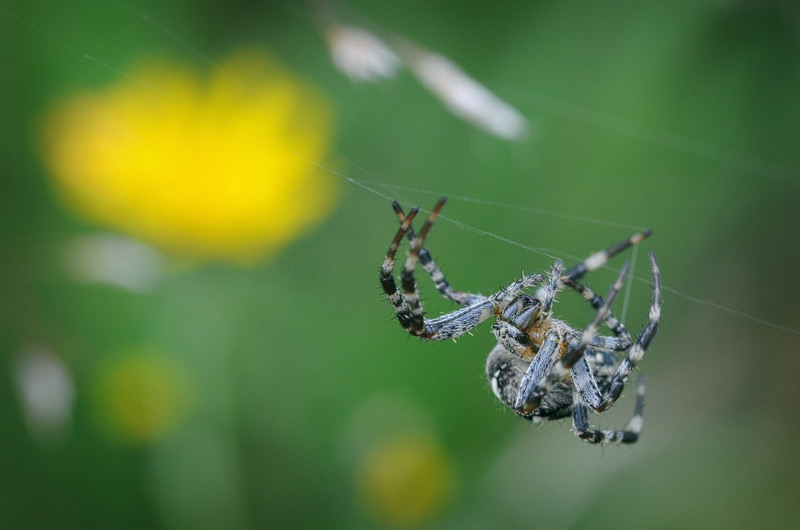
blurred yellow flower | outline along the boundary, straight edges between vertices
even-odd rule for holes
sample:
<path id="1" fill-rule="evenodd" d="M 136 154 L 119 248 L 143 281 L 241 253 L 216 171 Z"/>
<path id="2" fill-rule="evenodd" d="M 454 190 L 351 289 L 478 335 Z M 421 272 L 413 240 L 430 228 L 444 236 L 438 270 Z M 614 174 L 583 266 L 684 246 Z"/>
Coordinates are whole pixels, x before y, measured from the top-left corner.
<path id="1" fill-rule="evenodd" d="M 335 178 L 316 164 L 325 159 L 330 141 L 331 117 L 328 106 L 312 88 L 302 84 L 261 52 L 242 52 L 219 64 L 207 80 L 183 66 L 157 61 L 129 71 L 131 76 L 102 91 L 79 94 L 58 103 L 45 119 L 44 154 L 52 177 L 67 203 L 85 218 L 153 244 L 166 251 L 195 258 L 248 263 L 271 254 L 328 215 L 337 195 Z"/>
<path id="2" fill-rule="evenodd" d="M 189 387 L 186 375 L 179 367 L 148 350 L 133 351 L 111 362 L 98 372 L 93 397 L 101 425 L 111 436 L 128 442 L 139 443 L 149 442 L 161 438 L 174 428 L 186 413 L 190 399 Z"/>
<path id="3" fill-rule="evenodd" d="M 358 484 L 361 495 L 368 510 L 383 523 L 400 527 L 412 527 L 428 522 L 442 510 L 449 499 L 454 485 L 453 470 L 441 446 L 431 437 L 408 433 L 393 435 L 374 445 L 363 458 L 358 475 Z"/>

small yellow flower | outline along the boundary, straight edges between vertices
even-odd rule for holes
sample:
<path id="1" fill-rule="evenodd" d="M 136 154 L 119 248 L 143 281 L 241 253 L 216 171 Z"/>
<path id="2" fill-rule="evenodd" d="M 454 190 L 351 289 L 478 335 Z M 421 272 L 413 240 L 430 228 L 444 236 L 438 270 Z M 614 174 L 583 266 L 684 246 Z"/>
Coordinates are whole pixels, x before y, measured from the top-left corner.
<path id="1" fill-rule="evenodd" d="M 159 61 L 131 70 L 131 76 L 102 91 L 79 94 L 60 102 L 47 116 L 44 140 L 45 159 L 57 187 L 69 205 L 89 220 L 153 244 L 166 251 L 193 258 L 248 263 L 269 255 L 327 216 L 336 200 L 335 178 L 316 164 L 325 159 L 330 141 L 331 119 L 329 108 L 315 91 L 299 82 L 262 53 L 244 51 L 219 64 L 205 81 L 186 67 Z"/>
<path id="2" fill-rule="evenodd" d="M 137 350 L 111 362 L 97 373 L 94 397 L 95 407 L 102 427 L 111 436 L 128 442 L 143 443 L 160 439 L 173 429 L 184 416 L 189 405 L 190 395 L 186 374 L 175 364 L 148 350 Z"/>
<path id="3" fill-rule="evenodd" d="M 373 446 L 363 458 L 358 475 L 358 485 L 365 505 L 375 518 L 386 524 L 401 527 L 414 527 L 429 521 L 443 509 L 451 495 L 454 483 L 453 471 L 441 446 L 431 437 L 408 433 L 390 436 Z"/>

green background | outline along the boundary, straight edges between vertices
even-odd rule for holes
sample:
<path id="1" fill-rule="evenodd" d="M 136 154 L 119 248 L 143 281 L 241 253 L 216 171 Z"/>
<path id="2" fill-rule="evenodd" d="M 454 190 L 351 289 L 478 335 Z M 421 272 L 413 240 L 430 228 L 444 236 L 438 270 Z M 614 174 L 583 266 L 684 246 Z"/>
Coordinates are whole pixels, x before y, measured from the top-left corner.
<path id="1" fill-rule="evenodd" d="M 352 2 L 342 13 L 357 22 L 360 16 L 447 56 L 522 112 L 531 121 L 532 135 L 521 143 L 499 140 L 455 118 L 407 72 L 379 85 L 354 85 L 328 62 L 324 44 L 302 5 L 290 2 L 10 1 L 0 12 L 0 528 L 368 528 L 382 525 L 363 512 L 353 488 L 359 428 L 390 429 L 402 424 L 423 425 L 442 442 L 457 479 L 454 493 L 437 517 L 422 522 L 428 528 L 794 528 L 800 519 L 799 388 L 800 290 L 796 266 L 800 257 L 800 8 L 790 1 L 542 2 Z M 336 114 L 336 133 L 328 166 L 336 169 L 343 194 L 330 219 L 267 263 L 246 269 L 210 265 L 168 274 L 149 295 L 72 282 L 62 270 L 57 251 L 71 237 L 100 230 L 73 217 L 55 197 L 34 139 L 45 105 L 78 89 L 111 84 L 140 56 L 161 55 L 206 69 L 233 49 L 252 45 L 267 47 L 288 69 L 324 90 Z M 548 269 L 552 259 L 530 250 L 542 248 L 569 261 L 626 237 L 634 226 L 655 231 L 638 252 L 626 321 L 634 332 L 644 323 L 650 296 L 644 248 L 658 255 L 666 288 L 659 335 L 640 367 L 648 382 L 644 434 L 635 447 L 587 447 L 571 434 L 569 420 L 534 428 L 499 406 L 483 376 L 485 356 L 494 344 L 488 323 L 457 343 L 422 344 L 399 329 L 378 287 L 377 270 L 397 224 L 386 196 L 429 209 L 441 193 L 451 197 L 428 243 L 454 287 L 488 293 L 524 272 Z M 108 357 L 132 344 L 152 344 L 174 354 L 199 383 L 195 404 L 174 434 L 150 444 L 127 444 L 107 437 L 91 411 L 92 375 Z M 44 344 L 62 358 L 74 378 L 77 393 L 72 428 L 59 442 L 43 442 L 27 431 L 13 373 L 15 359 L 29 344 Z M 575 326 L 590 321 L 592 312 L 573 296 L 564 296 L 556 309 Z M 633 405 L 630 396 L 594 422 L 604 427 L 624 425 Z M 423 277 L 422 290 L 432 313 L 449 309 Z M 613 279 L 613 269 L 593 275 L 590 283 L 602 291 Z M 371 193 L 346 179 L 356 179 L 382 194 Z"/>

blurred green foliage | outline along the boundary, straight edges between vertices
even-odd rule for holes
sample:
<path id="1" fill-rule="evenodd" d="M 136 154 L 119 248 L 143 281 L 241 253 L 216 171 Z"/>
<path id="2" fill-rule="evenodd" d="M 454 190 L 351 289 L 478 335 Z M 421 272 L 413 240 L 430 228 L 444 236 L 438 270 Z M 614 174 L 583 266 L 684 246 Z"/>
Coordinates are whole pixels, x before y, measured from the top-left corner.
<path id="1" fill-rule="evenodd" d="M 414 432 L 435 440 L 453 487 L 436 512 L 406 524 L 432 528 L 794 528 L 799 519 L 800 463 L 793 442 L 798 437 L 800 284 L 795 278 L 800 220 L 800 11 L 793 2 L 736 0 L 643 2 L 454 2 L 350 3 L 359 15 L 447 56 L 529 117 L 533 134 L 523 142 L 501 141 L 454 118 L 407 73 L 378 85 L 354 85 L 330 65 L 322 40 L 301 4 L 286 2 L 177 2 L 82 0 L 66 3 L 6 1 L 0 9 L 0 270 L 0 433 L 0 525 L 4 528 L 365 528 L 394 526 L 365 507 L 358 493 L 359 467 L 378 439 Z M 325 90 L 336 111 L 336 141 L 325 164 L 342 177 L 344 199 L 331 219 L 269 262 L 245 270 L 220 266 L 172 267 L 149 293 L 75 282 L 65 270 L 61 250 L 77 236 L 101 231 L 69 214 L 53 193 L 37 144 L 42 114 L 52 101 L 81 88 L 105 85 L 126 76 L 128 64 L 143 56 L 164 56 L 207 70 L 230 50 L 246 45 L 267 47 L 293 72 Z M 378 288 L 377 270 L 397 223 L 386 196 L 429 209 L 440 193 L 452 196 L 428 243 L 454 287 L 487 293 L 520 274 L 548 268 L 552 258 L 529 250 L 538 247 L 570 261 L 629 235 L 620 225 L 653 228 L 654 236 L 642 245 L 658 254 L 666 287 L 662 327 L 640 370 L 647 376 L 648 396 L 643 437 L 633 448 L 583 446 L 570 432 L 569 421 L 534 428 L 499 406 L 483 377 L 484 358 L 494 343 L 487 325 L 455 344 L 421 344 L 403 334 Z M 102 375 L 140 348 L 164 358 L 161 388 L 134 382 L 132 400 L 180 392 L 177 419 L 145 440 L 126 438 L 103 421 Z M 69 373 L 75 392 L 67 422 L 56 428 L 31 425 L 19 387 L 20 362 L 30 351 L 49 352 Z M 636 264 L 626 319 L 634 331 L 644 320 L 649 296 L 642 251 Z M 557 309 L 573 323 L 588 322 L 592 314 L 577 299 L 564 295 Z M 625 398 L 613 411 L 593 420 L 602 427 L 623 425 L 634 404 Z M 421 283 L 432 313 L 448 309 L 424 278 Z M 599 270 L 591 284 L 603 291 L 615 273 Z M 373 194 L 345 179 L 349 176 L 384 195 Z"/>

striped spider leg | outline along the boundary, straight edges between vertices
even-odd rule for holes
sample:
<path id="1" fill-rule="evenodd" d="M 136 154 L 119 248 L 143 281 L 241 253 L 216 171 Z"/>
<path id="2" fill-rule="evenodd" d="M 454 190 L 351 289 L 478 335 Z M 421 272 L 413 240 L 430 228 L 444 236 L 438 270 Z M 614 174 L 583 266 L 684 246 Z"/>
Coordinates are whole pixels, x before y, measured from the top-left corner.
<path id="1" fill-rule="evenodd" d="M 419 209 L 414 207 L 404 218 L 390 245 L 381 268 L 380 277 L 381 286 L 394 308 L 399 322 L 409 334 L 431 340 L 442 340 L 458 337 L 470 331 L 485 320 L 499 314 L 511 300 L 522 294 L 523 290 L 539 283 L 544 279 L 542 275 L 525 276 L 488 297 L 467 293 L 461 293 L 461 297 L 451 290 L 428 253 L 422 253 L 424 241 L 445 201 L 444 197 L 436 205 L 417 236 L 413 235 L 410 226 Z M 441 277 L 437 286 L 449 293 L 449 297 L 464 307 L 458 310 L 433 319 L 425 318 L 423 305 L 420 299 L 414 273 L 421 254 L 435 275 L 434 281 Z M 412 235 L 411 250 L 406 259 L 401 275 L 402 293 L 397 287 L 393 272 L 396 253 L 403 237 L 408 234 Z M 404 215 L 397 205 L 396 210 L 399 216 Z"/>

